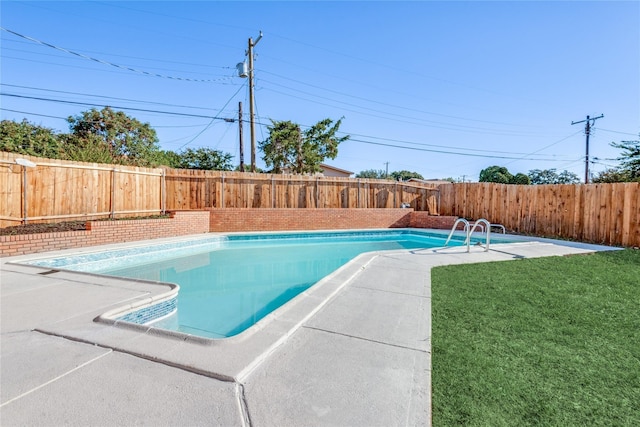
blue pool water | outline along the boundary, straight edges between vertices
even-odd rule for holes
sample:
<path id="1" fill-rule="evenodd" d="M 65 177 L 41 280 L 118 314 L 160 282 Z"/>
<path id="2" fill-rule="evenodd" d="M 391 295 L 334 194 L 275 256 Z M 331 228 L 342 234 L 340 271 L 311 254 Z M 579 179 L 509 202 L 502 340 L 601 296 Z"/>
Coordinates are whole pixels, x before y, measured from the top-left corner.
<path id="1" fill-rule="evenodd" d="M 35 265 L 106 274 L 116 276 L 176 283 L 180 285 L 176 313 L 154 323 L 156 327 L 212 338 L 230 337 L 243 331 L 361 253 L 381 250 L 434 248 L 443 246 L 445 238 L 441 235 L 411 230 L 388 231 L 238 235 L 207 237 L 194 240 L 53 259 L 32 261 Z M 463 244 L 461 240 L 452 240 L 451 246 Z"/>

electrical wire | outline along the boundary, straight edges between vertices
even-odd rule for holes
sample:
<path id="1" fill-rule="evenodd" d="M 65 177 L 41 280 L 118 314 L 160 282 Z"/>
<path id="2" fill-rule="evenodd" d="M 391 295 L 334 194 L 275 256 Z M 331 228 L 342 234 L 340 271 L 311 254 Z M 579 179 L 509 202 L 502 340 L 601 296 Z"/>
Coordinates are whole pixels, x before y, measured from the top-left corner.
<path id="1" fill-rule="evenodd" d="M 165 59 L 158 59 L 112 53 L 88 50 L 80 49 L 73 49 L 80 52 L 117 57 L 147 61 L 183 65 L 193 67 L 214 68 L 219 69 L 234 70 L 235 67 L 204 64 L 169 60 Z M 1 38 L 3 44 L 8 42 L 33 46 L 32 42 L 22 40 L 18 40 L 3 38 Z M 6 46 L 2 46 L 2 50 L 12 50 L 20 52 L 25 52 L 24 50 L 11 48 L 7 48 Z M 34 54 L 51 56 L 55 56 L 57 55 L 43 53 L 29 52 Z"/>
<path id="2" fill-rule="evenodd" d="M 396 148 L 439 153 L 477 157 L 520 160 L 557 161 L 567 161 L 558 159 L 517 157 L 455 152 L 448 150 L 439 150 L 424 148 L 420 147 L 437 147 L 468 151 L 493 153 L 514 154 L 518 155 L 523 153 L 512 153 L 487 150 L 471 149 L 459 147 L 454 147 L 397 140 L 357 134 L 356 135 L 361 137 L 399 143 L 409 144 L 419 146 L 414 147 L 355 139 L 351 138 L 351 141 L 375 145 L 386 146 Z M 211 127 L 215 120 L 229 120 L 216 116 L 212 117 L 208 116 L 165 111 L 116 106 L 110 106 L 118 109 L 183 116 L 187 117 L 206 118 L 212 119 L 204 128 L 178 149 L 181 149 L 190 144 Z M 86 103 L 16 95 L 4 93 L 0 93 L 3 96 L 15 96 L 19 98 L 33 99 L 54 102 L 77 105 L 84 105 L 95 106 L 95 104 Z M 220 110 L 220 114 L 243 87 L 243 84 L 231 97 Z M 574 134 L 552 143 L 548 147 L 554 145 L 574 135 Z M 309 128 L 312 126 L 302 126 Z M 264 126 L 264 123 L 258 123 Z M 529 155 L 538 153 L 536 152 Z M 264 134 L 262 136 L 264 140 Z"/>
<path id="3" fill-rule="evenodd" d="M 5 93 L 0 93 L 0 96 L 5 96 L 24 99 L 29 99 L 43 101 L 66 104 L 96 107 L 108 107 L 123 110 L 127 110 L 170 115 L 188 117 L 212 119 L 213 120 L 225 120 L 225 118 L 220 117 L 185 113 L 146 109 L 122 106 L 110 105 L 106 105 L 95 103 L 91 103 L 74 101 L 70 101 L 47 98 L 29 96 Z M 240 89 L 242 89 L 241 85 Z"/>
<path id="4" fill-rule="evenodd" d="M 40 52 L 29 52 L 22 50 L 3 47 L 2 51 L 12 51 L 25 54 L 49 57 L 62 59 L 63 57 L 58 54 L 52 54 Z M 167 72 L 178 72 L 190 74 L 204 74 L 211 75 L 211 73 L 203 71 L 198 72 L 196 71 L 188 71 L 177 69 L 170 69 L 159 67 L 146 67 L 150 70 L 155 70 Z M 36 62 L 54 65 L 75 67 L 67 64 L 61 64 L 53 62 L 41 61 L 19 57 L 3 55 L 3 58 L 7 58 L 12 59 L 32 62 Z M 236 78 L 233 74 L 229 75 L 229 71 L 227 74 L 217 74 L 220 80 Z M 68 58 L 70 59 L 85 62 L 84 58 L 76 57 L 78 58 Z M 121 65 L 124 67 L 131 67 L 131 65 Z M 227 69 L 231 69 L 231 67 L 226 67 Z"/>
<path id="5" fill-rule="evenodd" d="M 148 76 L 168 79 L 182 81 L 195 82 L 210 83 L 218 81 L 220 79 L 195 79 L 183 77 L 173 76 L 150 72 L 117 64 L 107 61 L 89 56 L 54 45 L 16 32 L 0 26 L 0 29 L 14 35 L 51 48 L 88 60 L 96 62 L 105 65 Z"/>
<path id="6" fill-rule="evenodd" d="M 357 142 L 366 144 L 390 147 L 395 148 L 426 152 L 430 152 L 444 154 L 464 156 L 472 157 L 476 157 L 498 159 L 515 159 L 522 160 L 518 157 L 502 156 L 488 155 L 469 153 L 462 153 L 442 150 L 438 150 L 423 148 L 402 146 L 398 145 L 377 142 L 361 140 L 357 139 L 349 139 L 349 141 Z M 531 158 L 526 160 L 537 161 L 566 161 L 566 159 L 551 159 Z"/>
<path id="7" fill-rule="evenodd" d="M 448 118 L 481 123 L 514 126 L 522 126 L 501 122 L 491 121 L 450 115 L 428 111 L 420 110 L 413 108 L 395 105 L 362 97 L 347 94 L 343 92 L 325 88 L 302 81 L 279 75 L 262 69 L 257 69 L 262 73 L 269 74 L 296 83 L 311 87 L 332 93 L 363 101 L 399 109 L 414 112 Z M 266 82 L 300 92 L 300 91 L 277 83 L 266 81 Z M 326 99 L 333 99 L 311 94 L 310 95 Z M 352 105 L 354 104 L 343 103 L 348 105 Z M 308 94 L 307 92 L 301 92 Z"/>
<path id="8" fill-rule="evenodd" d="M 181 146 L 180 146 L 178 150 L 182 149 L 186 146 L 190 144 L 194 141 L 200 136 L 208 129 L 210 128 L 214 121 L 218 117 L 215 117 L 211 119 L 210 123 L 197 134 L 190 140 Z M 233 94 L 220 110 L 218 114 L 222 113 L 229 103 L 231 102 L 244 86 L 243 84 L 234 94 Z"/>
<path id="9" fill-rule="evenodd" d="M 4 83 L 0 83 L 1 86 L 4 86 L 16 88 L 34 90 L 56 93 L 81 96 L 114 100 L 118 101 L 131 102 L 153 105 L 158 105 L 170 107 L 193 109 L 205 110 L 216 111 L 211 108 L 165 103 L 159 102 L 138 100 L 127 98 L 123 98 L 110 96 L 90 94 L 58 90 L 18 85 Z"/>
<path id="10" fill-rule="evenodd" d="M 629 135 L 636 137 L 640 137 L 640 133 L 633 133 L 623 132 L 599 128 L 599 130 L 618 134 Z"/>
<path id="11" fill-rule="evenodd" d="M 10 109 L 5 108 L 0 106 L 0 110 L 17 113 L 43 117 L 50 118 L 65 120 L 67 119 L 63 117 L 61 117 L 55 116 L 42 114 L 34 113 L 27 112 Z"/>
<path id="12" fill-rule="evenodd" d="M 537 154 L 542 151 L 553 146 L 570 138 L 582 132 L 583 131 L 578 131 L 570 135 L 552 143 L 537 150 L 533 152 L 527 154 L 523 157 L 519 159 L 517 159 L 511 162 L 506 163 L 505 166 L 514 162 L 518 160 L 529 160 L 528 157 L 532 155 Z"/>
<path id="13" fill-rule="evenodd" d="M 469 151 L 475 152 L 494 153 L 500 154 L 521 155 L 531 155 L 531 153 L 505 152 L 507 151 L 487 150 L 462 147 L 457 147 L 449 145 L 443 145 L 423 143 L 414 142 L 410 141 L 393 139 L 352 133 L 348 133 L 349 136 L 357 136 L 370 139 L 374 139 L 378 140 L 395 142 L 400 143 L 404 143 L 412 145 L 424 146 L 429 147 L 444 148 Z M 338 132 L 341 134 L 344 132 Z M 556 143 L 550 145 L 550 146 L 556 144 Z M 346 135 L 348 134 L 344 133 Z"/>

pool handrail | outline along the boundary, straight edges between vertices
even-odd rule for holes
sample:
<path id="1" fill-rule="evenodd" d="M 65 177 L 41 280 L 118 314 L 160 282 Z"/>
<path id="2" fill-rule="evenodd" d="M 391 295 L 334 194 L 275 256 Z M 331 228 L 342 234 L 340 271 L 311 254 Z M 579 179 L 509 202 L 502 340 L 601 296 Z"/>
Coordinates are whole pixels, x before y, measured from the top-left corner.
<path id="1" fill-rule="evenodd" d="M 463 223 L 464 225 L 464 230 L 467 236 L 466 243 L 469 239 L 469 234 L 470 226 L 469 222 L 466 219 L 462 218 L 458 218 L 454 223 L 450 233 L 444 245 L 445 248 L 447 246 L 457 227 L 459 223 Z M 467 252 L 470 252 L 470 248 L 468 242 L 467 244 L 468 248 L 467 247 Z"/>
<path id="2" fill-rule="evenodd" d="M 490 241 L 491 225 L 488 220 L 483 218 L 476 220 L 471 229 L 467 233 L 467 239 L 465 243 L 467 244 L 468 252 L 470 251 L 470 242 L 471 234 L 475 231 L 476 227 L 481 226 L 482 224 L 486 225 L 486 237 L 485 252 L 489 251 Z"/>

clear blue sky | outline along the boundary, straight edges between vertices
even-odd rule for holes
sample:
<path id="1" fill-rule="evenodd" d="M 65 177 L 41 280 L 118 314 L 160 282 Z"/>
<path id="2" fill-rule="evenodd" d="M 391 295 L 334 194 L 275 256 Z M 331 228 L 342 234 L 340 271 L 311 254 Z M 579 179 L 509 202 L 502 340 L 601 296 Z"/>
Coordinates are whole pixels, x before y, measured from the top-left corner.
<path id="1" fill-rule="evenodd" d="M 23 35 L 109 64 L 101 63 L 50 47 L 1 30 L 1 119 L 27 120 L 61 131 L 69 130 L 65 117 L 108 104 L 156 128 L 162 148 L 177 151 L 187 147 L 209 147 L 233 154 L 238 164 L 238 124 L 206 117 L 237 118 L 238 101 L 249 111 L 247 80 L 237 77 L 235 65 L 245 59 L 248 38 L 264 34 L 255 49 L 257 140 L 266 139 L 269 120 L 290 120 L 307 127 L 325 118 L 344 119 L 340 130 L 353 137 L 339 147 L 338 157 L 326 163 L 355 172 L 371 169 L 417 171 L 426 178 L 452 178 L 477 181 L 480 170 L 492 165 L 505 166 L 513 173 L 552 168 L 571 171 L 583 179 L 585 148 L 584 123 L 571 126 L 571 122 L 604 114 L 604 118 L 597 120 L 590 139 L 591 170 L 595 173 L 615 164 L 620 151 L 609 146 L 611 141 L 636 140 L 640 131 L 640 2 L 610 2 L 208 2 L 33 2 L 1 1 L 1 27 Z M 244 125 L 245 163 L 249 163 L 249 125 Z M 161 110 L 172 115 L 134 110 Z"/>

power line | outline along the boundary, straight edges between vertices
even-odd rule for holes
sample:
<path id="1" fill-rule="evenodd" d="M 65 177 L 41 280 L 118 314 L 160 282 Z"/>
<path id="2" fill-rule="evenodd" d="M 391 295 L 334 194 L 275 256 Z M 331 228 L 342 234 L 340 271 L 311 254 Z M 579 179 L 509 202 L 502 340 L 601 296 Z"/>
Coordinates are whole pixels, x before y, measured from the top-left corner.
<path id="1" fill-rule="evenodd" d="M 36 90 L 47 92 L 58 93 L 70 95 L 74 95 L 115 100 L 118 101 L 133 102 L 153 105 L 157 105 L 182 108 L 206 110 L 215 110 L 210 108 L 191 106 L 185 105 L 164 103 L 160 102 L 148 101 L 102 95 L 90 94 L 58 90 L 18 85 L 0 83 L 0 85 L 10 87 L 23 89 Z"/>
<path id="2" fill-rule="evenodd" d="M 37 97 L 13 94 L 5 93 L 0 93 L 0 96 L 5 96 L 24 99 L 29 99 L 43 101 L 66 104 L 96 107 L 109 107 L 122 110 L 127 110 L 170 115 L 188 117 L 202 118 L 218 120 L 224 120 L 224 118 L 213 116 L 201 115 L 185 113 L 156 110 L 144 109 L 131 107 L 111 105 L 73 101 L 60 100 L 56 99 Z M 240 89 L 242 89 L 241 85 Z"/>
<path id="3" fill-rule="evenodd" d="M 41 56 L 53 58 L 62 59 L 63 57 L 59 54 L 54 53 L 34 52 L 11 48 L 3 47 L 3 51 L 12 51 L 24 54 Z M 179 72 L 191 74 L 204 74 L 211 75 L 211 73 L 207 71 L 188 71 L 177 69 L 170 69 L 159 67 L 153 67 L 146 67 L 151 70 L 156 70 L 168 72 Z M 21 57 L 3 55 L 3 58 L 7 58 L 25 61 L 36 62 L 35 60 Z M 219 76 L 219 80 L 232 79 L 235 77 L 228 72 L 227 74 L 216 74 Z M 64 59 L 71 59 L 84 62 L 86 58 L 67 58 L 65 55 Z M 53 65 L 63 65 L 58 63 L 43 61 L 36 61 L 41 63 L 45 63 Z M 133 58 L 129 56 L 119 55 L 128 58 Z M 121 66 L 125 66 L 129 67 L 131 65 L 125 65 L 121 64 Z M 227 69 L 231 70 L 231 67 L 224 67 Z M 184 64 L 192 67 L 195 65 Z M 64 63 L 64 66 L 71 66 L 69 65 Z M 205 65 L 198 65 L 203 67 Z M 134 59 L 140 59 L 139 57 Z"/>
<path id="4" fill-rule="evenodd" d="M 191 62 L 173 61 L 173 60 L 149 58 L 105 52 L 80 49 L 73 49 L 80 52 L 118 57 L 129 59 L 135 59 L 145 61 L 157 62 L 190 66 L 191 67 L 198 67 L 233 70 L 235 67 L 193 63 Z M 18 43 L 28 45 L 32 45 L 32 43 L 28 41 L 8 39 L 2 39 L 3 43 L 5 42 Z M 3 50 L 13 50 L 21 52 L 26 52 L 23 50 L 3 47 Z M 43 53 L 36 53 L 40 55 L 47 55 Z M 28 52 L 32 54 L 36 52 Z"/>
<path id="5" fill-rule="evenodd" d="M 0 110 L 10 112 L 32 116 L 36 116 L 49 118 L 62 120 L 67 122 L 68 118 L 67 117 L 63 117 L 43 114 L 37 113 L 18 110 L 8 109 L 0 106 Z M 199 124 L 195 125 L 153 125 L 152 128 L 185 128 L 202 127 L 204 124 Z"/>
<path id="6" fill-rule="evenodd" d="M 471 157 L 476 157 L 498 159 L 522 159 L 517 157 L 501 156 L 496 156 L 479 154 L 467 153 L 461 153 L 449 151 L 441 150 L 436 150 L 424 148 L 411 147 L 368 141 L 356 139 L 351 139 L 348 141 L 358 142 L 373 145 L 383 146 L 402 149 L 417 151 L 438 153 L 442 154 L 457 155 Z M 538 161 L 566 161 L 566 159 L 561 160 L 559 159 L 544 159 L 532 158 L 527 160 Z"/>
<path id="7" fill-rule="evenodd" d="M 611 130 L 600 128 L 598 128 L 599 130 L 608 132 L 620 134 L 633 136 L 638 137 L 640 137 L 640 133 L 633 133 L 623 132 Z"/>
<path id="8" fill-rule="evenodd" d="M 37 116 L 51 118 L 65 120 L 67 118 L 55 116 L 42 114 L 34 113 L 27 112 L 9 109 L 1 107 L 0 106 L 0 110 L 17 113 Z"/>
<path id="9" fill-rule="evenodd" d="M 213 117 L 208 125 L 201 131 L 197 134 L 190 140 L 181 146 L 180 145 L 179 150 L 183 148 L 191 143 L 201 135 L 213 124 L 214 120 L 219 119 L 217 120 L 221 119 L 217 117 Z M 234 94 L 233 94 L 220 110 L 219 113 L 222 113 L 227 106 L 231 102 L 244 86 L 243 84 Z M 228 120 L 223 119 L 223 120 L 228 121 Z"/>
<path id="10" fill-rule="evenodd" d="M 538 153 L 557 144 L 566 140 L 580 133 L 580 131 L 579 131 L 552 143 L 537 150 L 533 152 L 526 154 L 526 156 L 519 159 L 517 160 L 528 160 L 527 157 Z M 516 161 L 515 159 L 514 161 L 506 163 L 505 165 L 511 164 L 512 163 Z"/>
<path id="11" fill-rule="evenodd" d="M 502 158 L 524 160 L 553 161 L 566 161 L 566 159 L 558 159 L 554 157 L 562 157 L 558 155 L 549 155 L 555 158 L 547 159 L 540 158 L 532 159 L 527 159 L 526 157 L 565 140 L 580 132 L 572 134 L 541 149 L 533 153 L 526 153 L 509 152 L 489 150 L 476 149 L 461 147 L 453 147 L 449 145 L 443 145 L 422 143 L 410 141 L 379 137 L 369 135 L 357 134 L 340 131 L 339 134 L 354 136 L 359 136 L 365 138 L 400 143 L 428 147 L 436 147 L 467 151 L 493 153 L 517 155 L 521 155 L 525 154 L 525 156 L 516 158 L 512 157 L 486 156 L 484 157 L 497 158 Z M 407 147 L 387 144 L 376 144 L 379 145 L 386 145 L 394 147 L 412 149 L 411 147 Z M 311 128 L 311 125 L 299 124 L 300 128 Z M 268 126 L 270 125 L 262 122 L 255 122 L 262 126 Z M 350 141 L 367 142 L 351 138 Z M 448 151 L 431 150 L 435 152 L 439 152 L 448 153 Z M 465 154 L 463 153 L 458 153 L 452 152 L 452 154 Z"/>
<path id="12" fill-rule="evenodd" d="M 399 140 L 393 139 L 359 134 L 349 133 L 344 132 L 345 135 L 358 136 L 366 138 L 393 142 L 404 143 L 412 145 L 416 145 L 429 147 L 444 148 L 459 150 L 478 152 L 491 153 L 529 156 L 543 150 L 544 148 L 539 150 L 533 153 L 526 153 L 510 152 L 491 150 L 476 149 L 463 147 L 457 147 L 449 145 L 444 145 L 421 143 L 403 140 Z M 546 147 L 545 148 L 549 147 L 570 137 L 574 135 L 573 134 L 558 141 Z"/>
<path id="13" fill-rule="evenodd" d="M 14 35 L 51 48 L 88 60 L 93 61 L 98 63 L 141 74 L 148 76 L 163 78 L 181 81 L 211 83 L 218 80 L 213 79 L 195 79 L 182 77 L 172 76 L 141 70 L 126 66 L 124 66 L 100 59 L 89 56 L 73 51 L 24 35 L 13 31 L 3 27 L 0 27 L 0 29 Z"/>
<path id="14" fill-rule="evenodd" d="M 467 121 L 510 126 L 522 126 L 520 125 L 515 125 L 507 123 L 476 119 L 433 112 L 415 109 L 415 108 L 393 105 L 388 103 L 348 94 L 343 92 L 325 88 L 302 81 L 283 76 L 267 71 L 260 69 L 261 73 L 269 74 L 278 77 L 285 79 L 292 82 L 315 88 L 332 93 L 368 102 L 410 111 L 442 117 Z M 269 83 L 294 90 L 295 89 L 276 83 L 267 81 Z M 311 94 L 309 95 L 320 97 L 326 99 L 331 99 Z M 346 104 L 350 106 L 354 104 Z M 433 122 L 437 124 L 441 122 Z"/>
<path id="15" fill-rule="evenodd" d="M 401 120 L 350 109 L 344 110 L 373 117 L 381 118 L 389 120 L 448 130 L 472 132 L 485 131 L 481 133 L 488 134 L 514 136 L 522 136 L 523 132 L 504 130 L 495 130 L 478 127 L 430 120 L 387 112 L 336 100 L 336 99 L 313 94 L 304 91 L 296 90 L 296 92 L 308 95 L 353 107 L 374 112 L 402 118 L 407 118 L 411 120 Z M 273 92 L 314 103 L 335 107 L 335 106 L 319 102 L 298 96 L 289 94 L 272 89 L 265 88 Z M 283 87 L 289 89 L 294 90 L 294 89 L 277 83 L 266 81 L 268 83 Z M 407 108 L 406 109 L 416 112 L 420 111 Z M 265 81 L 263 78 L 261 81 Z"/>

